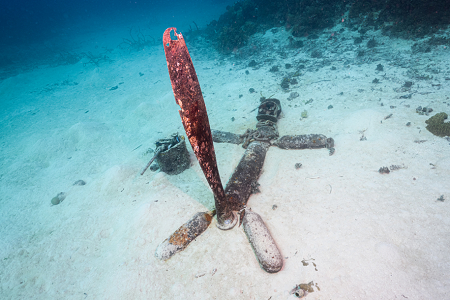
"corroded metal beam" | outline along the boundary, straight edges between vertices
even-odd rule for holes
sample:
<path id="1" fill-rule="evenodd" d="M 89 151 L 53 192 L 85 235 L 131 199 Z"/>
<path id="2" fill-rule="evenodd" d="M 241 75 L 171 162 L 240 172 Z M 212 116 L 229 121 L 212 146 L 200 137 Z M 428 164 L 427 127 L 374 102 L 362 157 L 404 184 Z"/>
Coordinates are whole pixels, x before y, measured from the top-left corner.
<path id="1" fill-rule="evenodd" d="M 236 224 L 237 219 L 227 202 L 217 166 L 216 159 L 210 127 L 206 108 L 197 76 L 189 53 L 182 34 L 176 32 L 176 28 L 169 28 L 164 32 L 163 39 L 164 47 L 168 69 L 176 102 L 181 108 L 179 111 L 185 131 L 206 178 L 214 195 L 215 201 L 215 207 L 217 215 L 218 227 L 225 230 L 230 229 Z M 173 41 L 170 35 L 172 29 L 177 39 Z"/>

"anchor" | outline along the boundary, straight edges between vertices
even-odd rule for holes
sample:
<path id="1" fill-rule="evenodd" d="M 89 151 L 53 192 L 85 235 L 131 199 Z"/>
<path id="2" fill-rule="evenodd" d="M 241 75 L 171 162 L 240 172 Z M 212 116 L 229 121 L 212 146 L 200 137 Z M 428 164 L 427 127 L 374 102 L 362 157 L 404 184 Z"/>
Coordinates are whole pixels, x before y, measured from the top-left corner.
<path id="1" fill-rule="evenodd" d="M 210 129 L 208 117 L 199 82 L 190 56 L 182 34 L 176 32 L 176 28 L 167 28 L 163 35 L 163 43 L 171 82 L 176 102 L 180 107 L 180 115 L 186 134 L 211 189 L 214 195 L 215 203 L 215 210 L 197 213 L 157 247 L 155 256 L 162 260 L 167 260 L 177 253 L 185 249 L 193 240 L 207 229 L 216 214 L 218 228 L 224 230 L 232 229 L 239 221 L 251 245 L 257 259 L 262 269 L 270 273 L 275 273 L 281 270 L 283 266 L 283 259 L 274 239 L 260 215 L 253 211 L 247 204 L 251 194 L 258 190 L 258 185 L 257 181 L 261 173 L 266 154 L 270 147 L 274 146 L 284 149 L 310 149 L 327 148 L 331 156 L 334 152 L 334 140 L 321 134 L 297 135 L 288 135 L 279 137 L 277 122 L 281 112 L 281 105 L 279 100 L 274 98 L 262 99 L 258 108 L 256 129 L 247 131 L 242 135 Z M 221 182 L 217 166 L 213 142 L 241 144 L 246 150 L 224 189 Z M 177 39 L 173 41 L 170 35 L 172 29 Z"/>

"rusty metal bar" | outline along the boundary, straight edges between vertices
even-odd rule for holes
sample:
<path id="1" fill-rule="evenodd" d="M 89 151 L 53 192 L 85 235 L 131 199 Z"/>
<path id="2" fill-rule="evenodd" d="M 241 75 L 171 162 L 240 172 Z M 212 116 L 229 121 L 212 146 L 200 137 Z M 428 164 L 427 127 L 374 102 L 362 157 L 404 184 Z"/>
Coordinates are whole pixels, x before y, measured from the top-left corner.
<path id="1" fill-rule="evenodd" d="M 179 111 L 186 134 L 207 180 L 214 195 L 215 201 L 215 207 L 217 215 L 218 227 L 222 229 L 231 229 L 236 223 L 237 219 L 227 202 L 217 166 L 211 131 L 206 108 L 197 76 L 189 53 L 182 34 L 176 32 L 176 28 L 169 28 L 164 32 L 163 39 L 164 47 L 168 69 L 176 102 L 181 108 Z M 173 41 L 170 35 L 172 29 L 177 39 Z"/>

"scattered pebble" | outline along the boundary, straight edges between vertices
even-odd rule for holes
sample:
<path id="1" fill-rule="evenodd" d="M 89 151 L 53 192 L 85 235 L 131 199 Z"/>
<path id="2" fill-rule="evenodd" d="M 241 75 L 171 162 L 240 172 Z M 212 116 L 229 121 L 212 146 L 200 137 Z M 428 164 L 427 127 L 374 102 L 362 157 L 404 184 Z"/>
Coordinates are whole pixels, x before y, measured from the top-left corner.
<path id="1" fill-rule="evenodd" d="M 279 67 L 277 66 L 272 66 L 270 70 L 268 71 L 273 72 L 278 72 L 279 71 Z"/>
<path id="2" fill-rule="evenodd" d="M 61 203 L 66 197 L 66 193 L 62 192 L 61 192 L 56 195 L 58 196 L 56 196 L 51 199 L 51 203 L 54 205 L 57 205 Z"/>
<path id="3" fill-rule="evenodd" d="M 248 65 L 248 67 L 256 67 L 257 66 L 257 62 L 255 60 L 251 60 Z"/>
<path id="4" fill-rule="evenodd" d="M 301 118 L 307 118 L 308 116 L 307 110 L 304 110 L 301 114 Z"/>
<path id="5" fill-rule="evenodd" d="M 414 83 L 410 81 L 406 81 L 403 86 L 404 87 L 408 88 L 412 86 L 413 84 Z"/>
<path id="6" fill-rule="evenodd" d="M 302 166 L 302 164 L 300 163 L 296 163 L 295 166 L 296 169 L 300 169 Z"/>
<path id="7" fill-rule="evenodd" d="M 393 171 L 402 169 L 406 169 L 407 167 L 403 165 L 392 165 L 389 167 L 390 171 Z"/>
<path id="8" fill-rule="evenodd" d="M 387 167 L 379 167 L 381 168 L 377 171 L 381 174 L 389 174 L 390 172 L 389 168 Z"/>
<path id="9" fill-rule="evenodd" d="M 297 92 L 294 92 L 290 93 L 290 95 L 287 99 L 287 100 L 291 100 L 296 98 L 299 97 L 299 93 Z"/>
<path id="10" fill-rule="evenodd" d="M 419 106 L 419 107 L 416 108 L 416 113 L 418 113 L 420 115 L 427 115 L 427 117 L 429 113 L 433 111 L 433 109 L 431 108 Z"/>

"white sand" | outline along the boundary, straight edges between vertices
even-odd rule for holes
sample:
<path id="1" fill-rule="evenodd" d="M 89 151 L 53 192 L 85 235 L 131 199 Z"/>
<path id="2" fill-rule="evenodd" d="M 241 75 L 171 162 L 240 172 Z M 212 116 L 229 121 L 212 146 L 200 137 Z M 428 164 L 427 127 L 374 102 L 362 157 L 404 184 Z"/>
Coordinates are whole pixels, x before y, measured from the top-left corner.
<path id="1" fill-rule="evenodd" d="M 427 117 L 416 114 L 415 107 L 429 105 L 436 112 L 449 112 L 448 50 L 441 46 L 426 54 L 411 56 L 410 42 L 375 36 L 386 43 L 380 49 L 392 49 L 392 58 L 359 65 L 353 50 L 338 55 L 326 50 L 323 57 L 341 57 L 332 64 L 316 71 L 304 71 L 291 91 L 301 95 L 290 102 L 280 86 L 285 63 L 297 63 L 308 58 L 307 68 L 315 62 L 305 49 L 285 50 L 287 59 L 281 59 L 276 50 L 286 46 L 288 33 L 282 30 L 254 37 L 262 43 L 277 37 L 279 41 L 259 62 L 274 56 L 278 61 L 263 64 L 257 71 L 246 67 L 249 60 L 222 59 L 199 42 L 188 46 L 202 86 L 212 128 L 239 133 L 256 126 L 255 109 L 261 93 L 281 100 L 284 115 L 278 122 L 280 135 L 320 133 L 335 139 L 336 154 L 329 156 L 327 150 L 283 150 L 273 147 L 268 152 L 259 182 L 261 193 L 251 196 L 248 205 L 264 219 L 285 258 L 283 270 L 276 274 L 267 274 L 259 266 L 241 227 L 226 232 L 217 229 L 214 221 L 208 230 L 184 250 L 166 262 L 159 261 L 153 256 L 157 245 L 197 212 L 213 209 L 213 198 L 198 164 L 192 154 L 192 167 L 176 177 L 149 171 L 143 176 L 137 175 L 152 156 L 143 154 L 157 140 L 176 132 L 184 133 L 172 92 L 162 45 L 135 52 L 114 50 L 110 55 L 114 62 L 83 66 L 82 62 L 71 66 L 45 67 L 0 81 L 0 95 L 3 107 L 0 117 L 1 146 L 0 157 L 0 299 L 293 299 L 289 292 L 298 284 L 314 281 L 315 289 L 306 299 L 445 299 L 450 297 L 450 151 L 449 141 L 433 135 L 424 128 Z M 417 68 L 424 71 L 429 64 L 442 70 L 431 80 L 414 80 L 412 99 L 398 99 L 405 93 L 395 92 L 407 80 L 406 69 L 396 65 L 399 59 L 406 61 L 418 59 Z M 224 185 L 244 152 L 243 147 L 229 144 L 214 144 Z M 381 166 L 402 165 L 406 167 L 386 175 L 377 172 Z M 67 199 L 53 207 L 49 201 L 60 192 L 67 192 Z M 280 64 L 280 73 L 268 72 L 273 64 Z M 79 178 L 87 182 L 86 186 L 71 186 Z M 378 63 L 384 64 L 385 72 L 374 71 Z M 340 46 L 351 48 L 354 43 L 350 39 Z M 300 113 L 308 110 L 308 118 L 301 120 Z M 304 165 L 298 170 L 293 167 L 298 161 Z M 363 130 L 367 141 L 359 141 Z M 76 52 L 92 45 L 80 45 Z M 446 201 L 436 201 L 443 194 Z M 251 86 L 258 92 L 248 93 Z M 373 84 L 375 76 L 381 83 Z"/>

